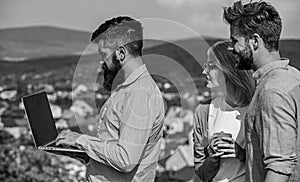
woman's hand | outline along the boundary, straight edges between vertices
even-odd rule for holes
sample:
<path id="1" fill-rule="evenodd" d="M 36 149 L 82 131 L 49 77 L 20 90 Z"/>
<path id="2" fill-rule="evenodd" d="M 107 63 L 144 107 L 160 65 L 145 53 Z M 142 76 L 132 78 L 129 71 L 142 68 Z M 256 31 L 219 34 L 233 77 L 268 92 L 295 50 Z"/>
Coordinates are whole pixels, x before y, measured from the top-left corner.
<path id="1" fill-rule="evenodd" d="M 216 150 L 218 153 L 222 153 L 221 158 L 228 158 L 233 157 L 233 158 L 237 157 L 236 145 L 234 139 L 230 137 L 225 137 L 227 136 L 223 137 L 219 140 L 215 142 Z"/>
<path id="2" fill-rule="evenodd" d="M 209 158 L 210 156 L 211 160 L 216 161 L 218 161 L 220 158 L 224 153 L 225 152 L 220 152 L 219 153 L 218 148 L 216 144 L 217 144 L 218 137 L 217 135 L 213 135 L 207 148 L 208 150 Z"/>

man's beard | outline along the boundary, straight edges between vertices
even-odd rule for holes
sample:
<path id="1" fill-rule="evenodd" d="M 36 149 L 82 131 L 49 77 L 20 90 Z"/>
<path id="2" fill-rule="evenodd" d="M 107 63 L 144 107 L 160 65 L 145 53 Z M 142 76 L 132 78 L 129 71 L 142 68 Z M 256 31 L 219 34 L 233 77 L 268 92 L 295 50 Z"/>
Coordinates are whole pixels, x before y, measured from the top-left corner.
<path id="1" fill-rule="evenodd" d="M 243 70 L 251 70 L 253 67 L 253 54 L 250 48 L 249 43 L 248 43 L 245 49 L 239 52 L 240 53 L 235 52 L 235 54 L 239 57 L 237 58 L 238 60 L 236 66 L 238 69 Z"/>
<path id="2" fill-rule="evenodd" d="M 112 66 L 110 69 L 105 62 L 102 66 L 102 68 L 104 72 L 104 79 L 103 86 L 107 91 L 111 91 L 114 83 L 114 87 L 116 84 L 115 85 L 116 80 L 115 79 L 118 73 L 121 68 L 121 66 L 120 62 L 116 57 L 115 51 L 112 56 Z"/>

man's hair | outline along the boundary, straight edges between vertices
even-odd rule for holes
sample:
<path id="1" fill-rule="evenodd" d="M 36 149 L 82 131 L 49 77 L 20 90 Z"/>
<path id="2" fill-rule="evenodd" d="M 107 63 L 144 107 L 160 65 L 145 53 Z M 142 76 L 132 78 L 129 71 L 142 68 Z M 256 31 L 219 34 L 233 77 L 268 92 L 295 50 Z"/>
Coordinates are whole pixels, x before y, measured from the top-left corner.
<path id="1" fill-rule="evenodd" d="M 122 45 L 126 47 L 129 53 L 135 57 L 140 56 L 142 55 L 143 39 L 143 29 L 141 23 L 128 16 L 119 16 L 113 18 L 106 21 L 97 28 L 92 34 L 91 38 L 91 42 L 96 43 L 97 43 L 101 40 L 104 40 L 106 46 L 114 50 L 115 49 Z"/>
<path id="2" fill-rule="evenodd" d="M 232 27 L 237 28 L 238 33 L 247 38 L 251 38 L 252 35 L 256 33 L 259 34 L 264 42 L 265 46 L 268 51 L 277 51 L 279 47 L 279 42 L 282 25 L 281 19 L 279 14 L 275 7 L 268 3 L 263 1 L 255 2 L 251 2 L 243 5 L 241 1 L 236 1 L 232 7 L 224 7 L 224 18 L 225 22 L 229 23 Z"/>

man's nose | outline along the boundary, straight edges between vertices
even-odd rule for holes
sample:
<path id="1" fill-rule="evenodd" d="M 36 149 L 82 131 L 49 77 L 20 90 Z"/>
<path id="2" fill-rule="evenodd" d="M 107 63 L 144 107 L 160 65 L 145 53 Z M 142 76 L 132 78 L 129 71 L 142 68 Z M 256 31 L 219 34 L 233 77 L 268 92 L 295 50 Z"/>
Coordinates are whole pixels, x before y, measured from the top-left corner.
<path id="1" fill-rule="evenodd" d="M 235 47 L 230 46 L 226 49 L 235 55 L 237 55 L 238 54 L 234 48 Z"/>
<path id="2" fill-rule="evenodd" d="M 103 70 L 103 66 L 105 62 L 101 60 L 99 61 L 100 67 L 98 67 L 97 71 L 99 72 L 97 73 L 101 73 L 105 70 Z"/>

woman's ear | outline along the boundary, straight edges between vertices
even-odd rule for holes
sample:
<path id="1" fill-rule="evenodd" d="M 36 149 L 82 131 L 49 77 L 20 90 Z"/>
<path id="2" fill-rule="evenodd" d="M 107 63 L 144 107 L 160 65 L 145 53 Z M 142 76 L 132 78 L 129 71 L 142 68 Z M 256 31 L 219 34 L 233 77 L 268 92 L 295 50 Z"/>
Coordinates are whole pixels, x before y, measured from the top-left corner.
<path id="1" fill-rule="evenodd" d="M 127 53 L 127 48 L 126 50 L 125 46 L 119 46 L 118 50 L 116 51 L 116 55 L 118 59 L 122 62 L 125 60 Z"/>

